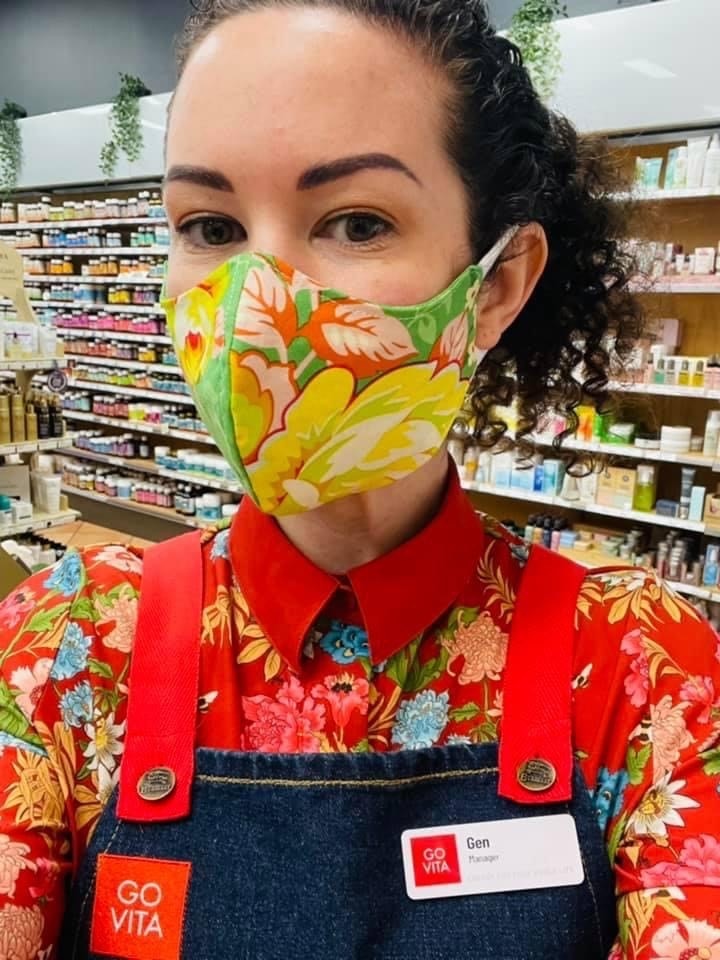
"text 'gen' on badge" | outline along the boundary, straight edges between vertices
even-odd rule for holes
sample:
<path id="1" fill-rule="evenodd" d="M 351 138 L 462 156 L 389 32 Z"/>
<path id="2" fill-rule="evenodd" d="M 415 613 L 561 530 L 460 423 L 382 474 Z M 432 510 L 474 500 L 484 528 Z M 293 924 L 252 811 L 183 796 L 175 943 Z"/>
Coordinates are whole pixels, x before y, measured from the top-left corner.
<path id="1" fill-rule="evenodd" d="M 542 792 L 551 788 L 556 781 L 557 777 L 555 768 L 551 763 L 543 759 L 528 760 L 519 766 L 517 773 L 518 782 L 527 790 L 533 792 Z"/>
<path id="2" fill-rule="evenodd" d="M 158 767 L 147 771 L 142 775 L 137 784 L 137 793 L 146 801 L 159 801 L 164 799 L 172 793 L 176 784 L 176 777 L 174 771 L 166 767 Z"/>

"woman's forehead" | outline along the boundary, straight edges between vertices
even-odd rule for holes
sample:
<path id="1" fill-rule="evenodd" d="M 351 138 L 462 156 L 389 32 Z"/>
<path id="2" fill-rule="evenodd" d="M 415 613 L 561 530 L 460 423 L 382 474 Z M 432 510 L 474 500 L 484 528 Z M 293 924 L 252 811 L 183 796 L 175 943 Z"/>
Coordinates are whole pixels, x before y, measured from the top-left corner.
<path id="1" fill-rule="evenodd" d="M 270 9 L 237 16 L 220 25 L 199 44 L 189 60 L 174 99 L 168 138 L 168 163 L 211 163 L 226 157 L 234 164 L 293 159 L 296 166 L 309 166 L 320 157 L 332 158 L 352 153 L 381 152 L 411 157 L 442 143 L 447 88 L 443 76 L 405 41 L 390 32 L 333 9 L 301 8 L 296 10 Z"/>

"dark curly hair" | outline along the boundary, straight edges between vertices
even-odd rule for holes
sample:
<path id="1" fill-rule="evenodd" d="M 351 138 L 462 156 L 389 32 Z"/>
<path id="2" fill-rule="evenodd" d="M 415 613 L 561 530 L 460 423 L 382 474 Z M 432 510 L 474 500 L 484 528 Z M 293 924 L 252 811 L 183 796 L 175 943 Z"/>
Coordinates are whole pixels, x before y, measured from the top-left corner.
<path id="1" fill-rule="evenodd" d="M 195 11 L 188 19 L 177 46 L 180 76 L 194 47 L 216 26 L 235 14 L 271 7 L 331 7 L 391 30 L 415 45 L 450 77 L 455 96 L 448 106 L 447 146 L 470 196 L 470 238 L 478 258 L 511 226 L 537 222 L 544 228 L 550 249 L 547 266 L 528 303 L 481 365 L 472 386 L 471 399 L 476 416 L 476 436 L 483 446 L 492 446 L 503 437 L 507 425 L 493 414 L 493 406 L 518 401 L 520 419 L 518 438 L 526 453 L 532 449 L 528 439 L 543 412 L 550 407 L 566 415 L 573 433 L 577 423 L 575 408 L 586 399 L 601 408 L 606 405 L 609 361 L 605 335 L 613 334 L 617 356 L 622 360 L 642 331 L 641 310 L 628 288 L 634 262 L 624 247 L 631 211 L 613 196 L 624 186 L 604 140 L 581 138 L 568 120 L 547 108 L 536 94 L 518 48 L 493 30 L 484 0 L 191 0 Z M 581 382 L 572 375 L 578 364 L 585 373 Z"/>

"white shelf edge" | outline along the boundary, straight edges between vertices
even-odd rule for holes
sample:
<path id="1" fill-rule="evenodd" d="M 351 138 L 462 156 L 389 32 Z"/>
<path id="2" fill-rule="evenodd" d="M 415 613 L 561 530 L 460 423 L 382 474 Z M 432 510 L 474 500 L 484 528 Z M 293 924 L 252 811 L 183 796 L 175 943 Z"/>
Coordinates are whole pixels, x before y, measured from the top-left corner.
<path id="1" fill-rule="evenodd" d="M 164 282 L 163 278 L 153 277 L 146 277 L 141 275 L 121 274 L 110 276 L 86 276 L 71 274 L 24 274 L 24 282 L 29 283 L 72 283 L 87 284 L 144 285 L 152 284 L 162 285 Z"/>
<path id="2" fill-rule="evenodd" d="M 66 351 L 65 356 L 74 360 L 77 360 L 80 365 L 86 363 L 90 365 L 105 366 L 112 368 L 123 368 L 141 370 L 149 370 L 155 372 L 167 372 L 181 377 L 182 372 L 179 366 L 154 362 L 148 362 L 110 358 L 89 356 Z"/>
<path id="3" fill-rule="evenodd" d="M 68 484 L 63 484 L 61 489 L 67 496 L 75 496 L 91 500 L 122 509 L 152 517 L 172 523 L 195 528 L 204 528 L 213 525 L 209 523 L 203 523 L 192 518 L 184 517 L 171 511 L 166 515 L 160 512 L 161 508 L 154 507 L 129 500 L 111 497 L 91 491 L 83 490 Z"/>
<path id="4" fill-rule="evenodd" d="M 124 340 L 134 342 L 166 344 L 171 345 L 173 340 L 168 336 L 161 334 L 146 334 L 123 331 L 66 327 L 56 326 L 55 330 L 67 340 L 73 337 L 93 339 L 107 337 L 114 340 Z"/>
<path id="5" fill-rule="evenodd" d="M 0 531 L 0 535 L 5 539 L 18 535 L 37 531 L 74 522 L 81 516 L 78 511 L 68 509 L 60 512 L 51 514 L 35 511 L 32 518 L 21 522 L 4 527 Z"/>
<path id="6" fill-rule="evenodd" d="M 611 392 L 634 393 L 691 399 L 695 398 L 713 400 L 720 399 L 720 390 L 656 384 L 648 384 L 637 382 L 624 382 L 610 379 L 607 390 Z"/>
<path id="7" fill-rule="evenodd" d="M 614 194 L 615 198 L 620 200 L 648 201 L 676 200 L 720 198 L 720 188 L 706 188 L 701 187 L 697 188 L 644 189 L 640 188 L 634 191 Z"/>
<path id="8" fill-rule="evenodd" d="M 707 467 L 717 472 L 720 471 L 720 459 L 711 457 L 698 453 L 670 453 L 657 449 L 646 450 L 633 445 L 608 443 L 599 441 L 582 442 L 569 437 L 562 442 L 561 449 L 569 449 L 581 452 L 594 453 L 631 459 L 684 464 L 699 467 Z M 552 438 L 539 435 L 532 439 L 540 446 L 552 447 Z"/>
<path id="9" fill-rule="evenodd" d="M 148 461 L 147 465 L 118 456 L 100 454 L 71 446 L 60 448 L 58 452 L 61 456 L 75 457 L 124 469 L 146 473 L 151 476 L 165 478 L 240 495 L 244 492 L 238 483 L 220 478 L 214 477 L 209 477 L 205 474 L 182 471 L 177 471 L 159 466 L 153 461 Z"/>
<path id="10" fill-rule="evenodd" d="M 66 433 L 63 437 L 51 438 L 0 445 L 0 457 L 18 454 L 37 452 L 42 452 L 48 450 L 55 450 L 66 445 L 68 442 L 72 443 L 75 433 Z"/>
<path id="11" fill-rule="evenodd" d="M 124 256 L 135 255 L 139 256 L 148 255 L 159 256 L 168 255 L 169 251 L 168 247 L 163 246 L 127 247 L 77 247 L 15 247 L 16 252 L 25 257 L 83 256 L 110 256 L 119 255 Z"/>
<path id="12" fill-rule="evenodd" d="M 0 224 L 0 232 L 25 232 L 35 230 L 58 229 L 73 229 L 77 228 L 111 226 L 168 225 L 167 217 L 139 217 L 129 218 L 97 218 L 81 220 L 77 219 L 65 219 L 53 221 L 22 222 L 4 223 Z"/>
<path id="13" fill-rule="evenodd" d="M 720 294 L 720 281 L 703 281 L 691 282 L 669 279 L 659 279 L 657 280 L 649 280 L 645 283 L 634 281 L 629 284 L 630 292 L 641 294 L 642 293 L 705 294 L 716 295 Z"/>
<path id="14" fill-rule="evenodd" d="M 168 391 L 160 391 L 149 388 L 143 388 L 123 386 L 89 380 L 73 378 L 68 379 L 68 386 L 74 388 L 90 391 L 106 392 L 133 397 L 158 400 L 190 406 L 194 406 L 193 399 L 185 394 Z"/>
<path id="15" fill-rule="evenodd" d="M 88 303 L 81 301 L 46 301 L 30 300 L 34 308 L 56 308 L 83 309 L 96 312 L 142 315 L 165 315 L 159 304 L 153 306 L 147 305 L 130 304 L 126 305 L 114 304 Z"/>
<path id="16" fill-rule="evenodd" d="M 63 417 L 67 420 L 97 424 L 110 427 L 115 429 L 174 438 L 193 443 L 200 443 L 218 449 L 210 436 L 202 433 L 174 428 L 161 424 L 147 423 L 142 421 L 121 419 L 106 417 L 91 412 L 79 411 L 63 408 Z"/>
<path id="17" fill-rule="evenodd" d="M 520 490 L 510 487 L 498 487 L 489 484 L 471 483 L 463 481 L 463 487 L 470 491 L 493 496 L 526 501 L 586 513 L 598 514 L 609 517 L 648 524 L 675 528 L 705 534 L 708 530 L 704 522 L 686 520 L 658 515 L 654 513 L 631 510 L 624 510 L 592 503 L 577 501 L 569 501 L 557 496 Z"/>
<path id="18" fill-rule="evenodd" d="M 67 362 L 65 356 L 53 358 L 38 358 L 30 360 L 14 360 L 0 359 L 0 372 L 28 371 L 32 370 L 43 371 L 67 367 Z"/>

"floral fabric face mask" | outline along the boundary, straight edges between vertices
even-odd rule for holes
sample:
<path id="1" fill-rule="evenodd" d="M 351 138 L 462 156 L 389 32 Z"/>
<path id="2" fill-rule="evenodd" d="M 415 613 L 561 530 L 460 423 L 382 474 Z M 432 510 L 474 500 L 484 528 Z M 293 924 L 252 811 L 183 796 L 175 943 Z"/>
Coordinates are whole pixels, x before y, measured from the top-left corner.
<path id="1" fill-rule="evenodd" d="M 451 426 L 461 409 L 472 377 L 483 355 L 475 346 L 478 299 L 482 283 L 515 231 L 508 232 L 478 265 L 471 265 L 449 288 L 423 304 L 412 306 L 381 306 L 355 299 L 318 283 L 272 256 L 252 252 L 231 258 L 197 286 L 178 297 L 162 301 L 179 361 L 201 416 L 215 442 L 235 471 L 247 492 L 264 512 L 279 516 L 310 510 L 332 501 L 388 485 L 414 472 L 441 449 Z"/>

